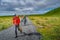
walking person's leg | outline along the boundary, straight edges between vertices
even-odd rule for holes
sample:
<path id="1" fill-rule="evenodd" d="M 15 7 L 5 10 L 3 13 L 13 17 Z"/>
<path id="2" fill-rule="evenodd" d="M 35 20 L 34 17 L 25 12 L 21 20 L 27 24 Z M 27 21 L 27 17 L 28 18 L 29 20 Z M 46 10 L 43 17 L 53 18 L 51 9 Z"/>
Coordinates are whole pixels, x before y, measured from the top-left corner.
<path id="1" fill-rule="evenodd" d="M 27 21 L 25 18 L 24 25 L 26 25 L 26 21 Z"/>
<path id="2" fill-rule="evenodd" d="M 16 37 L 14 38 L 17 38 L 17 25 L 15 25 L 15 33 Z"/>
<path id="3" fill-rule="evenodd" d="M 24 25 L 25 27 L 26 23 L 24 20 Z"/>

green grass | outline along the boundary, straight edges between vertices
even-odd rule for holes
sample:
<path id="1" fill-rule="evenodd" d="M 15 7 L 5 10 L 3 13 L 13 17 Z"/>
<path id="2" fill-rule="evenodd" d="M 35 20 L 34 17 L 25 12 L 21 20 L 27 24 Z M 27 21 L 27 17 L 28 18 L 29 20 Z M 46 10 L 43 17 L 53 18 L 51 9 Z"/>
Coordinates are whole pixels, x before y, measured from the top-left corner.
<path id="1" fill-rule="evenodd" d="M 38 32 L 42 34 L 43 38 L 43 40 L 60 40 L 59 36 L 60 38 L 60 17 L 53 17 L 49 16 L 51 17 L 39 16 L 31 16 L 29 17 L 32 21 L 34 25 L 35 24 L 36 27 Z M 40 27 L 41 26 L 43 27 Z"/>
<path id="2" fill-rule="evenodd" d="M 0 31 L 8 28 L 12 25 L 12 16 L 0 16 Z"/>

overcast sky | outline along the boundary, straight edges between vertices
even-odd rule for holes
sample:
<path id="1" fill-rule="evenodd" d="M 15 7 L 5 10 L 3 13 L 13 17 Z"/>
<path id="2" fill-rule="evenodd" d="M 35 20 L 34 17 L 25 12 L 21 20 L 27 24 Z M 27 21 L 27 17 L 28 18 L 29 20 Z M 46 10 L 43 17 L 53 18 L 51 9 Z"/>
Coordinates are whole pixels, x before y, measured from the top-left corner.
<path id="1" fill-rule="evenodd" d="M 60 7 L 60 0 L 0 0 L 0 11 L 17 11 L 25 13 L 42 13 L 46 12 L 55 8 Z M 1 14 L 1 13 L 0 12 L 0 14 Z"/>

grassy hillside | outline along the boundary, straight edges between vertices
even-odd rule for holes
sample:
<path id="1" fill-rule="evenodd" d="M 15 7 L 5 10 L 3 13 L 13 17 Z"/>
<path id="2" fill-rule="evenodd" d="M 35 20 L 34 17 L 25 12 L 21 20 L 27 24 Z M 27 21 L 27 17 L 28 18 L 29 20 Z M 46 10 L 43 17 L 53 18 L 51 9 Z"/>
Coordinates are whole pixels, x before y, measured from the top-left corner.
<path id="1" fill-rule="evenodd" d="M 60 16 L 60 7 L 55 9 L 54 9 L 44 14 L 46 16 Z"/>
<path id="2" fill-rule="evenodd" d="M 34 15 L 29 16 L 29 17 L 32 21 L 33 23 L 36 27 L 38 32 L 42 34 L 43 38 L 42 36 L 42 40 L 60 40 L 60 8 L 56 8 L 56 9 L 50 11 L 43 15 L 36 15 L 38 16 Z"/>
<path id="3" fill-rule="evenodd" d="M 60 17 L 57 17 L 53 16 L 55 17 L 49 16 L 32 16 L 28 17 L 32 20 L 32 22 L 36 27 L 38 32 L 42 34 L 43 38 L 42 36 L 43 40 L 60 40 Z"/>

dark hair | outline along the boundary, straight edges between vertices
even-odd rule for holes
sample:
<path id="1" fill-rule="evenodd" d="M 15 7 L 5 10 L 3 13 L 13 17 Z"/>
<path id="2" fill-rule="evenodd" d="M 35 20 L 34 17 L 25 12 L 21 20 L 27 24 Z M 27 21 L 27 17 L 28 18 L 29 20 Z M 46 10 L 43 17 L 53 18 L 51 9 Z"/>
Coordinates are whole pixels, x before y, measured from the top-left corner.
<path id="1" fill-rule="evenodd" d="M 13 15 L 16 16 L 16 14 Z"/>

